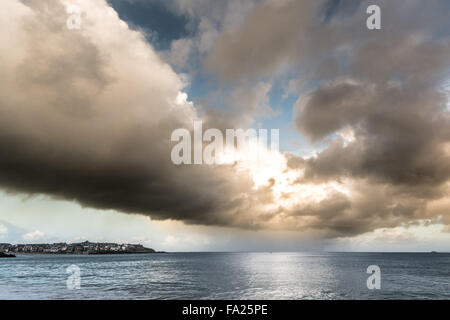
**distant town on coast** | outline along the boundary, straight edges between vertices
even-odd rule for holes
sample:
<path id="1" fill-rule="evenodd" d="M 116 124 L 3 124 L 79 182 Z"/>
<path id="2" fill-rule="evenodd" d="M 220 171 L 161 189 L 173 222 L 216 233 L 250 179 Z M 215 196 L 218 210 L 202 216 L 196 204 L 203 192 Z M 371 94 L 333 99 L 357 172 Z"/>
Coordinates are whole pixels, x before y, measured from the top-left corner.
<path id="1" fill-rule="evenodd" d="M 79 243 L 69 243 L 71 244 L 64 243 L 42 244 L 18 244 L 0 243 L 0 252 L 7 253 L 30 254 L 126 254 L 149 253 L 162 253 L 150 248 L 147 248 L 140 244 L 127 244 L 105 243 L 94 243 L 87 241 Z"/>

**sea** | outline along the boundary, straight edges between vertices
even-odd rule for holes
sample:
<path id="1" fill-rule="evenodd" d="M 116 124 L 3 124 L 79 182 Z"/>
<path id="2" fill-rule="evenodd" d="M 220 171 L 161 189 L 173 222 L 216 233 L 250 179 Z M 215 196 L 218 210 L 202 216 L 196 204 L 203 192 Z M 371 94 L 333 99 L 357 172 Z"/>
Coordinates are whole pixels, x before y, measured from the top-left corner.
<path id="1" fill-rule="evenodd" d="M 450 254 L 438 253 L 318 253 L 303 252 L 287 253 L 251 253 L 247 252 L 231 253 L 174 253 L 107 255 L 19 255 L 15 258 L 0 258 L 0 299 L 180 299 L 261 299 L 265 300 L 292 299 L 353 299 L 450 299 Z M 374 288 L 375 276 L 379 279 L 379 288 Z M 378 268 L 379 273 L 367 273 L 372 271 Z"/>

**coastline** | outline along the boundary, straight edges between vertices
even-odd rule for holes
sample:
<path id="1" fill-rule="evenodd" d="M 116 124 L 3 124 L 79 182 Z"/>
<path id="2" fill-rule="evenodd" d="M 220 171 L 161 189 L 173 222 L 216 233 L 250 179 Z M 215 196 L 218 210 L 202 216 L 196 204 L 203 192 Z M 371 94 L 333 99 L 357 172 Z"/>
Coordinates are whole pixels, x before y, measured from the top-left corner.
<path id="1" fill-rule="evenodd" d="M 88 255 L 124 255 L 137 254 L 141 255 L 148 254 L 165 254 L 168 252 L 162 251 L 156 251 L 152 252 L 111 252 L 91 253 L 59 253 L 39 252 L 20 252 L 18 253 L 14 252 L 14 254 L 19 256 L 22 255 L 50 255 L 52 256 L 59 255 L 63 256 L 68 255 L 75 255 L 79 256 Z"/>
<path id="2" fill-rule="evenodd" d="M 71 254 L 76 255 L 94 255 L 117 254 L 135 254 L 158 253 L 164 253 L 151 248 L 147 248 L 140 244 L 130 244 L 122 243 L 124 244 L 110 243 L 95 243 L 87 241 L 79 243 L 68 243 L 38 244 L 18 244 L 0 243 L 0 252 L 7 254 L 31 254 L 60 255 L 67 255 Z"/>

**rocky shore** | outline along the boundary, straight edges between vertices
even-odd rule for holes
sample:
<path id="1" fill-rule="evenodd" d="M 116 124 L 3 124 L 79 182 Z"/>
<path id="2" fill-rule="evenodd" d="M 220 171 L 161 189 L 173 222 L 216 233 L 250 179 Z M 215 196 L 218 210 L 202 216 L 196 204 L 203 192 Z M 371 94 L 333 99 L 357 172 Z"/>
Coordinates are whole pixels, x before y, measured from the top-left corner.
<path id="1" fill-rule="evenodd" d="M 1 252 L 0 253 L 0 258 L 10 258 L 17 257 L 13 254 Z"/>

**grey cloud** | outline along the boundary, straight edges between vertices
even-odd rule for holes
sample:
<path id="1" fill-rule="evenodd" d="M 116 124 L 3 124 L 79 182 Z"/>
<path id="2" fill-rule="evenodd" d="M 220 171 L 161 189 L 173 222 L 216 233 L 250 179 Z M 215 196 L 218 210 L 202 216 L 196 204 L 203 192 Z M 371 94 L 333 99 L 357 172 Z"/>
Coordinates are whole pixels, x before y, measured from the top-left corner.
<path id="1" fill-rule="evenodd" d="M 308 165 L 305 176 L 327 176 L 333 179 L 340 175 L 359 176 L 370 176 L 394 184 L 430 185 L 445 183 L 449 177 L 450 171 L 448 155 L 442 147 L 448 140 L 448 135 L 442 133 L 448 126 L 443 96 L 434 90 L 415 86 L 378 86 L 373 93 L 367 94 L 367 87 L 358 86 L 349 90 L 348 85 L 337 84 L 331 88 L 321 88 L 317 90 L 298 114 L 297 123 L 302 132 L 314 139 L 322 138 L 341 129 L 345 126 L 349 126 L 354 130 L 355 140 L 345 145 L 336 141 L 316 157 L 307 161 Z"/>
<path id="2" fill-rule="evenodd" d="M 402 73 L 421 73 L 426 69 L 438 71 L 441 62 L 446 59 L 445 51 L 448 47 L 448 32 L 450 25 L 448 21 L 448 4 L 441 0 L 431 0 L 425 7 L 422 1 L 414 1 L 392 3 L 387 1 L 289 1 L 280 2 L 268 0 L 254 8 L 249 14 L 243 26 L 238 28 L 225 28 L 218 37 L 205 64 L 207 69 L 218 74 L 223 79 L 230 81 L 268 77 L 299 65 L 303 68 L 302 76 L 309 74 L 311 81 L 334 78 L 338 75 L 351 76 L 356 72 L 374 80 L 377 76 L 392 77 Z M 372 4 L 380 5 L 382 13 L 382 29 L 376 32 L 366 29 L 367 16 L 365 9 Z M 395 62 L 395 72 L 391 67 Z M 330 17 L 324 20 L 323 15 Z M 345 66 L 347 60 L 350 66 Z"/>
<path id="3" fill-rule="evenodd" d="M 302 71 L 297 82 L 308 83 L 311 91 L 301 95 L 295 106 L 295 124 L 299 131 L 314 143 L 328 138 L 328 146 L 315 157 L 305 158 L 287 155 L 288 167 L 304 172 L 297 184 L 320 184 L 330 182 L 340 183 L 344 181 L 361 186 L 361 195 L 343 201 L 346 205 L 336 206 L 337 199 L 328 199 L 311 208 L 301 206 L 293 212 L 302 215 L 310 215 L 315 222 L 309 225 L 336 235 L 352 235 L 383 227 L 391 227 L 430 218 L 435 222 L 442 218 L 442 210 L 434 214 L 426 208 L 431 202 L 448 198 L 447 183 L 450 177 L 448 142 L 449 114 L 446 106 L 448 97 L 441 92 L 443 83 L 448 81 L 450 66 L 450 26 L 448 16 L 448 2 L 437 0 L 424 5 L 422 1 L 389 2 L 385 1 L 362 1 L 350 4 L 345 1 L 286 1 L 282 3 L 268 1 L 251 12 L 242 28 L 224 31 L 219 37 L 206 63 L 207 68 L 231 83 L 239 83 L 244 79 L 261 79 L 282 73 L 289 67 L 301 66 Z M 380 4 L 382 15 L 382 29 L 377 32 L 366 29 L 366 9 L 369 4 Z M 346 130 L 352 133 L 353 139 L 347 140 L 335 137 Z M 374 192 L 379 187 L 383 192 Z"/>
<path id="4" fill-rule="evenodd" d="M 68 15 L 59 1 L 28 1 L 26 7 L 17 1 L 7 0 L 6 6 L 11 5 L 11 22 L 8 30 L 4 29 L 0 38 L 3 46 L 6 40 L 5 33 L 9 32 L 26 41 L 13 45 L 14 55 L 3 54 L 5 66 L 0 98 L 0 186 L 10 191 L 32 194 L 45 194 L 58 198 L 76 201 L 85 206 L 148 215 L 155 219 L 178 219 L 192 224 L 254 226 L 259 223 L 244 212 L 252 206 L 247 194 L 252 187 L 252 180 L 244 173 L 237 175 L 233 166 L 214 168 L 206 166 L 175 167 L 170 160 L 171 143 L 170 138 L 172 130 L 180 127 L 191 128 L 194 112 L 189 104 L 178 105 L 174 102 L 182 86 L 181 81 L 168 65 L 164 64 L 144 40 L 143 36 L 122 26 L 108 13 L 106 4 L 101 1 L 93 2 L 83 16 L 83 25 L 79 31 L 68 30 L 64 25 Z M 114 29 L 114 38 L 106 38 L 110 29 Z M 26 16 L 19 20 L 20 11 Z"/>
<path id="5" fill-rule="evenodd" d="M 368 86 L 361 84 L 343 81 L 332 84 L 323 86 L 311 94 L 311 96 L 307 97 L 307 101 L 300 100 L 297 105 L 297 112 L 296 125 L 304 134 L 308 136 L 314 141 L 321 139 L 338 130 L 343 128 L 348 125 L 353 125 L 357 124 L 364 118 L 365 114 L 370 113 L 373 102 L 373 90 Z"/>
<path id="6" fill-rule="evenodd" d="M 332 32 L 327 34 L 327 30 L 319 27 L 320 23 L 316 14 L 323 1 L 288 1 L 281 3 L 266 1 L 253 9 L 249 14 L 242 28 L 227 28 L 220 34 L 205 63 L 208 70 L 218 73 L 222 79 L 233 81 L 242 78 L 250 78 L 273 75 L 281 67 L 286 67 L 291 62 L 311 55 L 315 50 L 319 50 L 322 44 L 325 46 L 326 41 L 334 42 L 332 36 Z M 312 36 L 315 40 L 313 44 Z M 319 43 L 321 39 L 323 43 Z"/>
<path id="7" fill-rule="evenodd" d="M 269 93 L 272 88 L 270 83 L 261 82 L 256 84 L 250 83 L 243 83 L 238 87 L 231 90 L 217 90 L 200 99 L 198 108 L 204 119 L 206 127 L 220 128 L 224 133 L 226 128 L 239 128 L 251 126 L 256 117 L 270 117 L 276 114 L 276 111 L 271 108 L 269 101 Z"/>

